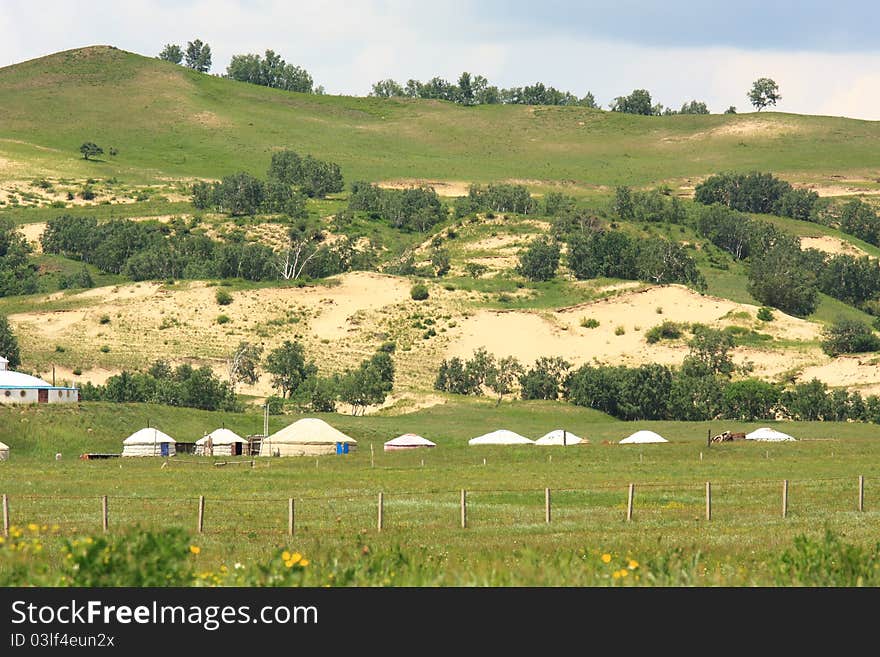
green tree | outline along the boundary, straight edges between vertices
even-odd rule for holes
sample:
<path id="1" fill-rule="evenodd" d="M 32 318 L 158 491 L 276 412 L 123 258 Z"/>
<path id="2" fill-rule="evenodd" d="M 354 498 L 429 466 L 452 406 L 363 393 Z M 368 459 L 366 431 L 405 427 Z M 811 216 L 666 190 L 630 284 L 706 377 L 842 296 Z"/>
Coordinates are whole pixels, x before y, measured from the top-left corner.
<path id="1" fill-rule="evenodd" d="M 340 400 L 351 405 L 353 414 L 363 413 L 367 406 L 382 404 L 387 397 L 388 390 L 379 370 L 368 361 L 364 361 L 358 369 L 349 371 L 342 377 L 339 387 L 339 394 Z"/>
<path id="2" fill-rule="evenodd" d="M 159 59 L 179 65 L 183 61 L 184 54 L 179 45 L 173 44 L 166 44 L 158 56 Z"/>
<path id="3" fill-rule="evenodd" d="M 754 255 L 750 258 L 747 291 L 763 305 L 774 307 L 791 314 L 804 316 L 813 312 L 818 304 L 818 288 L 815 272 L 806 266 L 803 254 L 795 244 L 782 243 L 762 253 Z"/>
<path id="4" fill-rule="evenodd" d="M 731 105 L 724 112 L 724 114 L 737 114 L 737 110 L 735 106 Z"/>
<path id="5" fill-rule="evenodd" d="M 679 114 L 703 115 L 707 115 L 710 113 L 705 102 L 693 100 L 688 103 L 684 103 L 681 108 Z"/>
<path id="6" fill-rule="evenodd" d="M 832 357 L 847 353 L 860 353 L 877 351 L 880 347 L 880 339 L 867 324 L 857 320 L 841 319 L 824 330 L 822 348 L 825 353 Z"/>
<path id="7" fill-rule="evenodd" d="M 104 152 L 102 148 L 92 142 L 85 142 L 80 146 L 79 150 L 85 160 L 96 157 Z"/>
<path id="8" fill-rule="evenodd" d="M 554 400 L 558 399 L 565 378 L 572 365 L 561 357 L 539 357 L 531 368 L 520 375 L 519 380 L 521 391 L 521 397 L 526 400 L 531 399 Z"/>
<path id="9" fill-rule="evenodd" d="M 601 107 L 596 101 L 594 96 L 592 92 L 588 91 L 586 95 L 583 97 L 579 103 L 582 106 L 593 109 L 600 109 Z"/>
<path id="10" fill-rule="evenodd" d="M 189 68 L 204 73 L 208 72 L 211 67 L 211 49 L 208 43 L 204 43 L 199 39 L 188 42 L 185 54 L 185 65 Z"/>
<path id="11" fill-rule="evenodd" d="M 436 277 L 443 277 L 451 270 L 450 257 L 448 249 L 442 248 L 434 248 L 431 253 L 431 262 Z"/>
<path id="12" fill-rule="evenodd" d="M 11 219 L 4 217 L 0 219 L 0 297 L 35 293 L 37 289 L 37 267 L 28 260 L 32 250 L 23 234 L 19 232 Z"/>
<path id="13" fill-rule="evenodd" d="M 814 378 L 808 382 L 795 385 L 793 389 L 785 391 L 781 397 L 781 404 L 792 418 L 801 421 L 816 421 L 825 419 L 829 410 L 829 403 L 826 384 Z"/>
<path id="14" fill-rule="evenodd" d="M 324 377 L 315 377 L 310 388 L 309 399 L 309 406 L 312 411 L 317 412 L 334 412 L 336 409 L 336 401 L 338 394 L 338 383 L 334 378 Z"/>
<path id="15" fill-rule="evenodd" d="M 636 89 L 629 95 L 615 98 L 611 106 L 610 111 L 634 114 L 646 115 L 650 115 L 654 114 L 654 108 L 650 94 L 647 90 L 641 89 Z"/>
<path id="16" fill-rule="evenodd" d="M 560 246 L 557 242 L 548 238 L 536 238 L 519 256 L 519 263 L 516 271 L 531 281 L 548 281 L 555 277 L 559 265 L 560 253 Z"/>
<path id="17" fill-rule="evenodd" d="M 752 421 L 758 419 L 773 419 L 775 409 L 780 397 L 780 392 L 776 385 L 755 379 L 744 379 L 746 380 L 731 382 L 725 387 L 723 393 L 724 413 L 726 417 L 743 421 Z"/>
<path id="18" fill-rule="evenodd" d="M 258 370 L 263 350 L 261 345 L 252 344 L 246 341 L 241 341 L 227 359 L 227 372 L 231 388 L 234 392 L 237 384 L 242 383 L 253 385 L 258 381 L 259 375 Z"/>
<path id="19" fill-rule="evenodd" d="M 300 343 L 286 340 L 281 346 L 273 350 L 268 354 L 265 365 L 266 371 L 273 375 L 273 385 L 281 390 L 283 398 L 291 398 L 307 380 L 317 374 L 317 366 L 311 361 L 306 361 L 304 349 Z"/>
<path id="20" fill-rule="evenodd" d="M 498 395 L 496 406 L 500 405 L 504 395 L 509 394 L 513 392 L 518 381 L 523 374 L 523 368 L 521 364 L 515 357 L 508 356 L 498 360 L 496 365 L 491 371 L 487 379 L 486 383 L 489 388 Z"/>
<path id="21" fill-rule="evenodd" d="M 404 97 L 406 93 L 403 87 L 397 82 L 390 78 L 373 83 L 370 95 L 376 97 L 384 98 L 397 97 Z"/>
<path id="22" fill-rule="evenodd" d="M 748 93 L 747 96 L 754 107 L 759 111 L 770 105 L 776 105 L 777 101 L 782 99 L 776 82 L 769 78 L 763 77 L 754 81 L 752 87 Z"/>
<path id="23" fill-rule="evenodd" d="M 694 337 L 688 342 L 689 352 L 682 363 L 682 371 L 689 375 L 694 376 L 720 375 L 728 377 L 734 372 L 735 368 L 731 352 L 735 345 L 732 335 L 728 332 L 699 325 L 694 331 Z"/>
<path id="24" fill-rule="evenodd" d="M 13 370 L 21 365 L 21 353 L 17 338 L 5 315 L 0 315 L 0 355 L 8 360 L 8 367 Z"/>

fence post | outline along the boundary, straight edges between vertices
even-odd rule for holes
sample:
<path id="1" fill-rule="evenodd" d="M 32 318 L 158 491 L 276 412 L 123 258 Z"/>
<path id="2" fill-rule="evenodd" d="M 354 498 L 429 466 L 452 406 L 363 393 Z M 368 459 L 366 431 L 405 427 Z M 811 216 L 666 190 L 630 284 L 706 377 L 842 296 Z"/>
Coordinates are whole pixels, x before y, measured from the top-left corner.
<path id="1" fill-rule="evenodd" d="M 199 496 L 198 514 L 197 527 L 197 531 L 199 534 L 203 533 L 204 515 L 205 503 L 205 499 L 204 495 Z"/>
<path id="2" fill-rule="evenodd" d="M 712 514 L 712 502 L 711 483 L 707 481 L 706 484 L 706 520 L 711 520 Z"/>
<path id="3" fill-rule="evenodd" d="M 2 497 L 3 528 L 3 536 L 8 538 L 9 534 L 9 528 L 10 524 L 9 519 L 9 513 L 8 498 L 7 494 L 3 494 Z"/>
<path id="4" fill-rule="evenodd" d="M 630 483 L 628 487 L 627 517 L 627 521 L 631 521 L 633 513 L 634 491 L 634 484 Z"/>
<path id="5" fill-rule="evenodd" d="M 461 514 L 461 525 L 462 529 L 467 528 L 467 493 L 465 489 L 462 489 L 461 492 L 460 502 Z"/>
<path id="6" fill-rule="evenodd" d="M 109 528 L 108 505 L 108 498 L 105 494 L 102 498 L 102 527 L 104 532 L 107 532 Z"/>
<path id="7" fill-rule="evenodd" d="M 379 492 L 378 497 L 378 510 L 377 525 L 378 531 L 382 532 L 384 517 L 383 519 L 384 505 L 384 496 L 383 492 Z"/>
<path id="8" fill-rule="evenodd" d="M 782 517 L 785 518 L 787 517 L 788 509 L 788 494 L 789 482 L 786 478 L 784 481 L 783 479 L 782 502 Z"/>
<path id="9" fill-rule="evenodd" d="M 545 490 L 545 520 L 546 524 L 551 524 L 551 491 L 548 486 Z"/>
<path id="10" fill-rule="evenodd" d="M 288 535 L 293 537 L 294 533 L 295 513 L 294 498 L 288 498 Z"/>
<path id="11" fill-rule="evenodd" d="M 859 474 L 858 481 L 858 511 L 863 513 L 864 509 L 864 476 Z"/>

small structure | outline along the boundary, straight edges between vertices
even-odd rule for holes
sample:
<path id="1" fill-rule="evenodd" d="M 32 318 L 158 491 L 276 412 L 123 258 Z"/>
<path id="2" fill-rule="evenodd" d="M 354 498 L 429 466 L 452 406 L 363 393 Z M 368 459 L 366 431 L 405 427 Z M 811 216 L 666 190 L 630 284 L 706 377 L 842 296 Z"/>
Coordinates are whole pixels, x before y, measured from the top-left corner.
<path id="1" fill-rule="evenodd" d="M 766 427 L 762 427 L 745 435 L 745 439 L 748 440 L 774 442 L 795 441 L 795 438 L 782 432 Z"/>
<path id="2" fill-rule="evenodd" d="M 195 442 L 195 455 L 210 456 L 235 456 L 244 455 L 247 451 L 247 441 L 243 438 L 227 428 L 219 428 L 201 438 Z"/>
<path id="3" fill-rule="evenodd" d="M 299 456 L 347 453 L 356 449 L 357 441 L 336 429 L 323 420 L 316 418 L 303 418 L 267 437 L 261 442 L 259 456 Z"/>
<path id="4" fill-rule="evenodd" d="M 469 440 L 468 444 L 472 446 L 485 445 L 511 445 L 526 444 L 531 445 L 535 443 L 532 440 L 514 432 L 504 429 L 500 429 Z"/>
<path id="5" fill-rule="evenodd" d="M 77 388 L 62 386 L 56 386 L 36 377 L 8 369 L 8 360 L 0 355 L 0 404 L 67 403 L 75 403 L 79 401 L 79 393 Z"/>
<path id="6" fill-rule="evenodd" d="M 535 444 L 541 446 L 565 446 L 576 445 L 590 441 L 583 439 L 572 433 L 562 429 L 556 429 L 546 434 L 535 441 Z"/>
<path id="7" fill-rule="evenodd" d="M 176 441 L 172 438 L 158 429 L 147 427 L 134 433 L 123 441 L 123 449 L 122 456 L 127 457 L 156 456 L 173 456 L 176 452 Z"/>
<path id="8" fill-rule="evenodd" d="M 746 439 L 746 434 L 743 432 L 731 432 L 727 430 L 711 438 L 711 442 L 715 443 L 739 441 Z"/>
<path id="9" fill-rule="evenodd" d="M 391 451 L 406 450 L 422 448 L 432 448 L 437 445 L 433 442 L 416 434 L 408 433 L 397 437 L 384 443 L 384 451 Z"/>
<path id="10" fill-rule="evenodd" d="M 10 449 L 9 446 L 4 443 L 0 442 L 0 462 L 9 460 Z"/>
<path id="11" fill-rule="evenodd" d="M 640 444 L 663 443 L 669 443 L 666 439 L 654 432 L 649 430 L 641 430 L 632 434 L 628 437 L 618 442 L 618 444 Z"/>

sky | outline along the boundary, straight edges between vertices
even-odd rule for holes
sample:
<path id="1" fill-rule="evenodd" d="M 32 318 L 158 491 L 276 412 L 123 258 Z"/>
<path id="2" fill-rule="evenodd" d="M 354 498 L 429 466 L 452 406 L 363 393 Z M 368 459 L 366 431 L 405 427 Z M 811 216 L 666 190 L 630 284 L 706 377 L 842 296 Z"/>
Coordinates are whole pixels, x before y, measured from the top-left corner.
<path id="1" fill-rule="evenodd" d="M 880 120 L 880 4 L 872 0 L 838 0 L 832 3 L 809 0 L 728 0 L 641 2 L 634 0 L 450 0 L 429 2 L 398 0 L 128 0 L 0 0 L 0 67 L 66 49 L 103 44 L 154 57 L 167 42 L 183 45 L 197 38 L 210 44 L 213 54 L 213 73 L 223 74 L 232 55 L 273 50 L 288 62 L 304 67 L 329 94 L 367 95 L 373 82 L 390 77 L 402 82 L 439 76 L 454 82 L 462 71 L 481 74 L 500 87 L 521 86 L 540 81 L 583 97 L 590 90 L 603 107 L 634 89 L 649 89 L 654 100 L 674 109 L 693 99 L 704 101 L 714 113 L 733 105 L 741 112 L 751 110 L 746 94 L 755 78 L 770 77 L 778 83 L 782 98 L 775 110 Z"/>

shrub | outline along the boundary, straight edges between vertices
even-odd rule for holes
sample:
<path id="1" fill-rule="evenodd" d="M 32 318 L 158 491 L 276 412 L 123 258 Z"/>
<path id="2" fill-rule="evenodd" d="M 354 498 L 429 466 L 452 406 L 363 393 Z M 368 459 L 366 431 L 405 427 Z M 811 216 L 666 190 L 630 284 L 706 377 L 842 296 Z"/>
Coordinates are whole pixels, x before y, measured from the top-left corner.
<path id="1" fill-rule="evenodd" d="M 229 291 L 222 289 L 218 289 L 215 295 L 216 301 L 219 305 L 224 306 L 229 305 L 233 302 L 233 298 Z"/>
<path id="2" fill-rule="evenodd" d="M 424 300 L 428 298 L 429 294 L 427 286 L 419 283 L 412 286 L 410 293 L 412 299 L 418 301 Z"/>
<path id="3" fill-rule="evenodd" d="M 794 548 L 786 549 L 780 556 L 776 573 L 777 582 L 784 586 L 811 586 L 834 587 L 877 586 L 880 575 L 880 544 L 866 547 L 842 542 L 838 536 L 826 528 L 823 539 L 813 539 L 805 535 L 799 535 L 794 540 Z"/>
<path id="4" fill-rule="evenodd" d="M 109 353 L 111 350 L 109 346 L 107 345 L 103 345 L 100 347 L 100 351 L 103 353 Z"/>
<path id="5" fill-rule="evenodd" d="M 55 348 L 55 352 L 60 353 L 64 353 L 66 350 L 66 348 L 61 345 L 56 345 Z"/>
<path id="6" fill-rule="evenodd" d="M 624 335 L 626 331 L 624 326 L 620 325 L 616 327 L 614 332 L 616 336 Z"/>
<path id="7" fill-rule="evenodd" d="M 868 325 L 856 320 L 839 320 L 825 330 L 822 348 L 825 353 L 832 357 L 845 353 L 859 353 L 880 350 L 880 340 Z"/>
<path id="8" fill-rule="evenodd" d="M 79 368 L 75 368 L 72 370 L 72 374 L 76 376 L 80 376 L 82 374 L 82 370 Z"/>
<path id="9" fill-rule="evenodd" d="M 773 321 L 774 317 L 772 309 L 766 306 L 763 306 L 758 310 L 757 315 L 757 319 L 761 321 L 768 322 Z"/>
<path id="10" fill-rule="evenodd" d="M 590 328 L 590 329 L 598 327 L 600 324 L 600 322 L 594 318 L 589 318 L 583 317 L 580 322 L 580 326 L 584 328 Z"/>
<path id="11" fill-rule="evenodd" d="M 231 322 L 231 318 L 224 314 L 221 314 L 217 316 L 216 320 L 217 324 L 222 325 Z"/>
<path id="12" fill-rule="evenodd" d="M 105 314 L 106 315 L 102 315 L 98 322 L 102 325 L 105 325 L 111 322 L 110 316 Z"/>
<path id="13" fill-rule="evenodd" d="M 645 335 L 646 340 L 649 344 L 653 344 L 663 339 L 679 339 L 683 334 L 683 328 L 681 324 L 667 320 L 647 331 Z"/>

